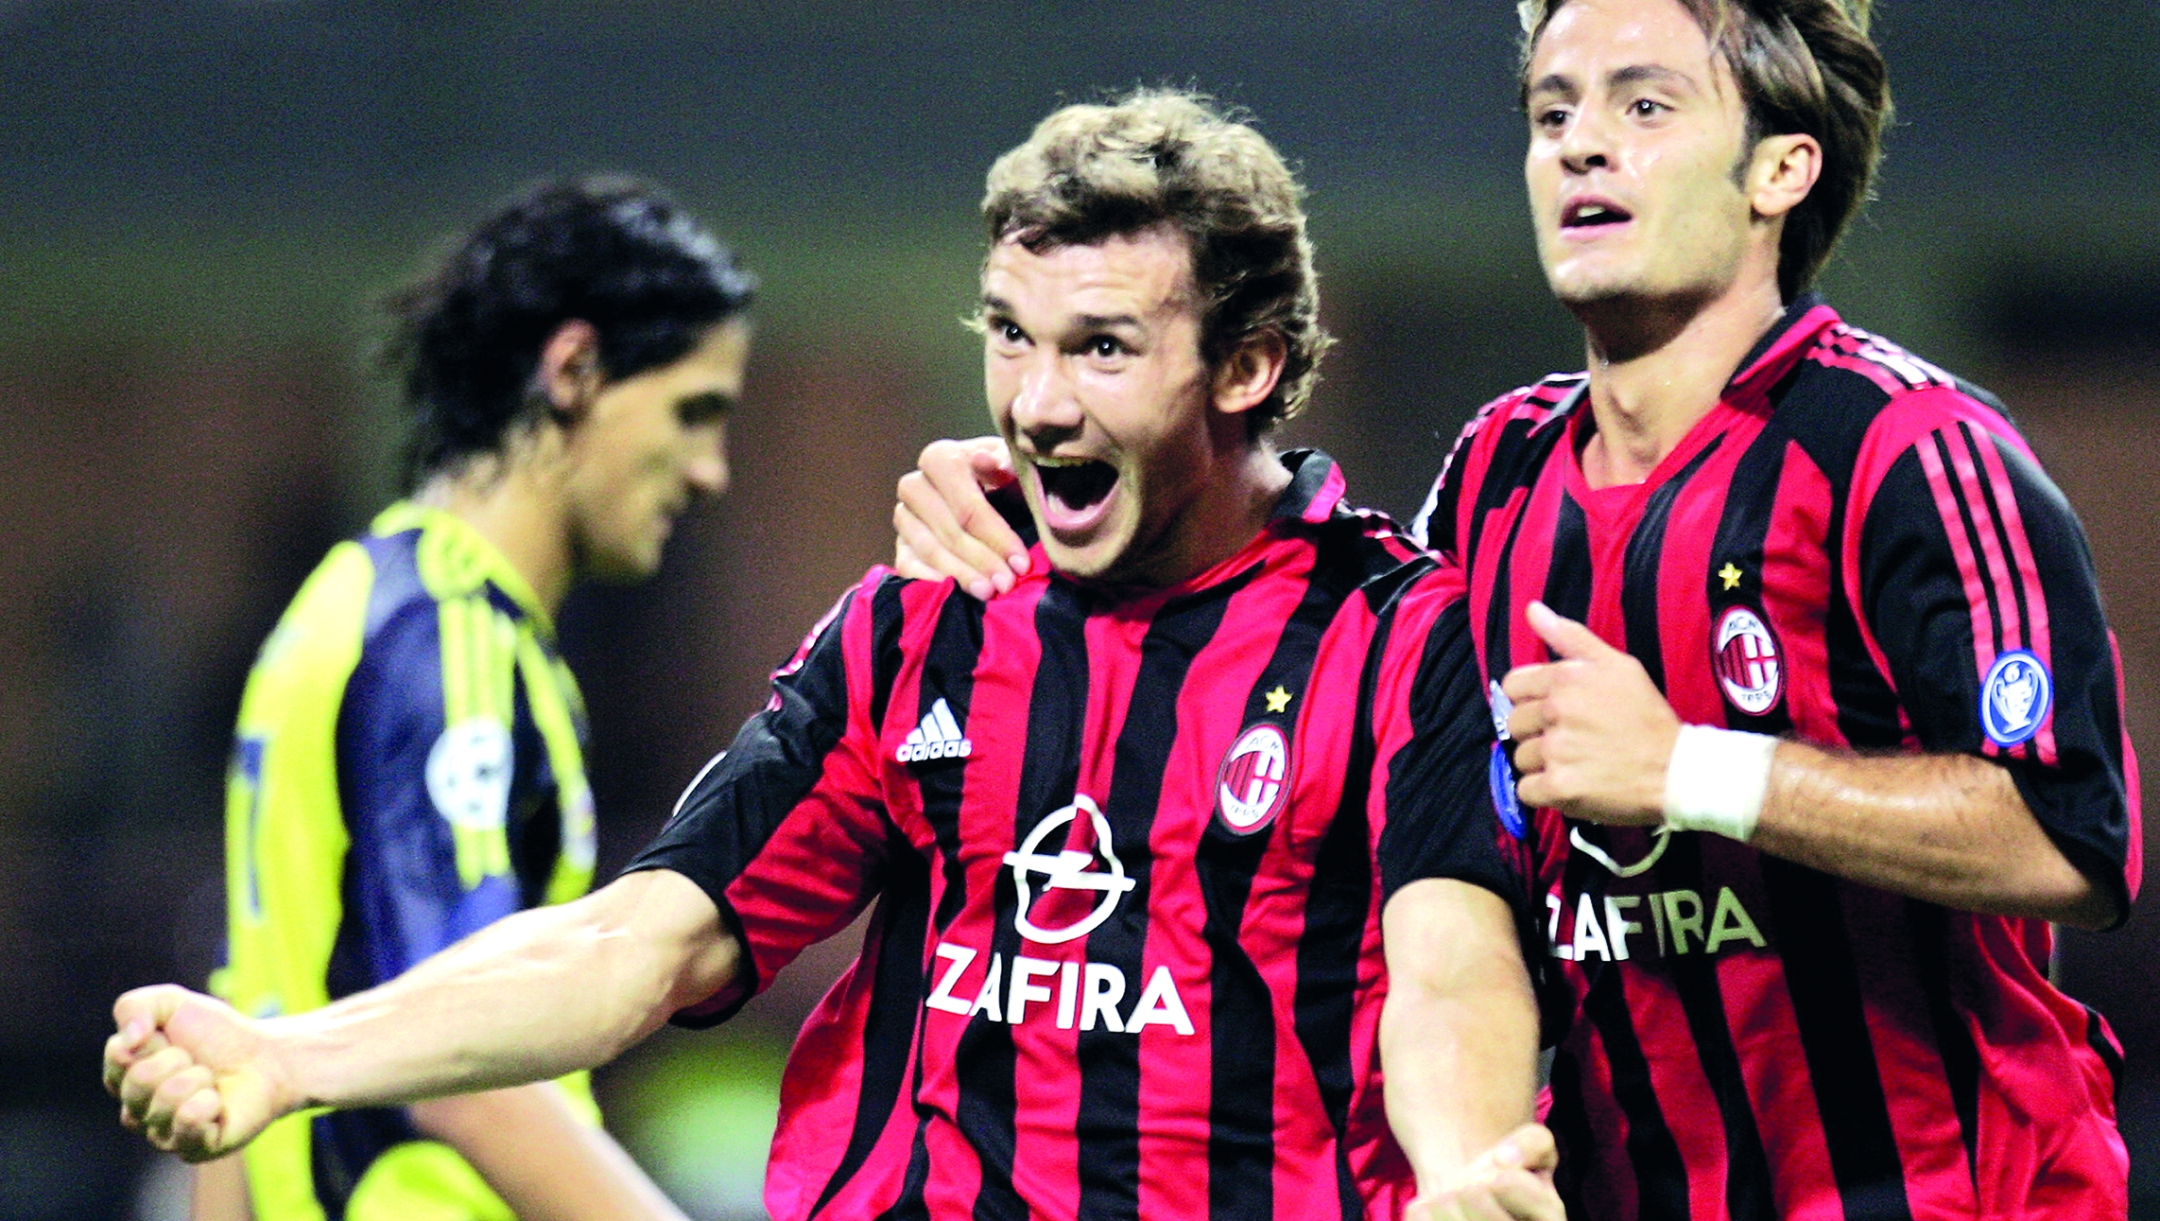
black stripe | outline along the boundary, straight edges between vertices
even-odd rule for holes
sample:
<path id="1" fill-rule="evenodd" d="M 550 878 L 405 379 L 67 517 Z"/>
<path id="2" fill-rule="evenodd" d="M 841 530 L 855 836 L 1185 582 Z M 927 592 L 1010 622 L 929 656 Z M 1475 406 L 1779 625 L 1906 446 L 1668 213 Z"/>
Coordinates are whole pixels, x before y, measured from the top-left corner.
<path id="1" fill-rule="evenodd" d="M 863 1165 L 887 1124 L 900 1095 L 923 992 L 923 954 L 928 916 L 928 865 L 896 829 L 888 838 L 882 898 L 864 944 L 874 974 L 862 1038 L 861 1073 L 853 1127 L 843 1156 L 808 1215 L 817 1215 Z"/>
<path id="2" fill-rule="evenodd" d="M 1586 1092 L 1580 1062 L 1565 1044 L 1554 1053 L 1548 1083 L 1552 1100 L 1548 1123 L 1555 1139 L 1559 1158 L 1553 1181 L 1570 1218 L 1589 1217 L 1587 1189 L 1610 1172 L 1603 1168 L 1606 1151 L 1589 1124 Z"/>
<path id="3" fill-rule="evenodd" d="M 1595 972 L 1583 999 L 1583 1014 L 1594 1026 L 1605 1051 L 1614 1099 L 1627 1120 L 1626 1148 L 1637 1180 L 1638 1216 L 1663 1221 L 1683 1221 L 1691 1216 L 1686 1171 L 1673 1137 L 1663 1115 L 1625 996 L 1621 970 L 1606 969 Z"/>
<path id="4" fill-rule="evenodd" d="M 1769 532 L 1779 513 L 1783 469 L 1790 451 L 1789 436 L 1774 418 L 1740 456 L 1727 483 L 1727 495 L 1711 550 L 1705 587 L 1711 636 L 1704 641 L 1715 683 L 1723 690 L 1714 649 L 1717 627 L 1726 610 L 1743 605 L 1760 617 L 1766 629 L 1775 633 L 1763 604 L 1762 581 Z M 1729 721 L 1739 717 L 1749 732 L 1777 735 L 1790 731 L 1790 661 L 1782 639 L 1778 639 L 1780 678 L 1777 700 L 1761 714 L 1750 714 L 1723 698 Z M 1727 590 L 1721 573 L 1729 563 L 1740 573 L 1735 588 Z"/>
<path id="5" fill-rule="evenodd" d="M 944 599 L 920 674 L 916 716 L 926 715 L 940 698 L 944 699 L 963 732 L 969 721 L 975 669 L 981 653 L 984 604 L 954 592 Z M 936 927 L 942 932 L 966 903 L 967 879 L 959 839 L 959 813 L 965 768 L 963 759 L 941 759 L 909 764 L 918 786 L 924 818 L 934 833 L 943 872 L 943 886 L 936 910 Z"/>
<path id="6" fill-rule="evenodd" d="M 1177 734 L 1177 703 L 1193 658 L 1219 630 L 1230 597 L 1251 578 L 1249 574 L 1165 604 L 1156 614 L 1144 638 L 1138 672 L 1115 747 L 1115 769 L 1103 811 L 1133 887 L 1109 918 L 1087 936 L 1088 960 L 1116 966 L 1135 992 L 1145 988 L 1144 960 L 1151 894 L 1150 833 L 1159 802 L 1165 767 Z M 1089 1218 L 1137 1220 L 1139 1208 L 1139 1039 L 1099 1028 L 1079 1031 L 1077 1053 L 1082 1087 L 1077 1119 L 1079 1190 L 1078 1214 Z"/>
<path id="7" fill-rule="evenodd" d="M 1583 508 L 1563 489 L 1554 524 L 1554 536 L 1541 600 L 1550 608 L 1568 618 L 1581 622 L 1587 620 L 1591 597 L 1593 568 Z"/>
<path id="8" fill-rule="evenodd" d="M 1665 960 L 1703 1071 L 1719 1109 L 1726 1150 L 1726 1198 L 1732 1221 L 1776 1221 L 1778 1214 L 1772 1190 L 1773 1176 L 1732 1036 L 1717 971 L 1717 959 L 1707 954 L 1675 954 Z M 1673 835 L 1660 870 L 1663 877 L 1703 878 L 1700 834 Z"/>
<path id="9" fill-rule="evenodd" d="M 1952 998 L 1949 977 L 1949 918 L 1945 908 L 1917 900 L 1906 900 L 1904 908 L 1911 931 L 1913 969 L 1927 1002 L 1935 1043 L 1958 1120 L 1970 1178 L 1977 1194 L 1977 1155 L 1978 1093 L 1981 1065 L 1977 1048 Z"/>
<path id="10" fill-rule="evenodd" d="M 1235 834 L 1211 818 L 1196 849 L 1195 870 L 1207 911 L 1204 934 L 1211 956 L 1209 1193 L 1211 1218 L 1230 1221 L 1273 1216 L 1273 1192 L 1276 1049 L 1270 989 L 1238 937 L 1254 877 L 1273 836 L 1274 822 L 1248 835 Z M 1316 541 L 1314 562 L 1298 606 L 1284 623 L 1270 659 L 1249 691 L 1241 727 L 1267 722 L 1281 730 L 1295 758 L 1295 728 L 1301 702 L 1308 692 L 1320 641 L 1347 598 L 1361 585 L 1366 569 L 1361 547 L 1341 531 L 1322 531 Z M 1269 709 L 1269 695 L 1278 690 L 1291 694 L 1291 702 L 1278 711 Z"/>
<path id="11" fill-rule="evenodd" d="M 1641 518 L 1631 535 L 1625 552 L 1621 598 L 1627 651 L 1643 665 L 1653 684 L 1663 691 L 1665 684 L 1658 611 L 1659 577 L 1667 529 L 1673 504 L 1686 485 L 1723 443 L 1723 433 L 1709 441 L 1683 468 L 1661 484 L 1648 498 Z"/>
<path id="12" fill-rule="evenodd" d="M 1035 627 L 1041 653 L 1026 710 L 1026 738 L 1014 815 L 1013 845 L 1041 819 L 1073 802 L 1089 685 L 1085 638 L 1086 613 L 1077 590 L 1065 581 L 1052 581 L 1035 607 Z M 957 1124 L 980 1159 L 982 1184 L 972 1214 L 983 1221 L 1027 1215 L 1011 1180 L 1016 1139 L 1016 1054 L 1011 1026 L 976 1013 L 962 1033 L 956 1050 Z M 1009 967 L 1023 947 L 1014 919 L 1018 895 L 1010 872 L 999 870 L 994 895 L 990 955 Z"/>
<path id="13" fill-rule="evenodd" d="M 1381 608 L 1367 648 L 1351 740 L 1343 767 L 1345 778 L 1339 807 L 1316 854 L 1297 950 L 1296 985 L 1293 1006 L 1296 1033 L 1313 1074 L 1322 1105 L 1336 1134 L 1338 1189 L 1346 1217 L 1362 1216 L 1362 1206 L 1345 1156 L 1348 1106 L 1355 1082 L 1350 1042 L 1354 1013 L 1357 971 L 1371 899 L 1372 880 L 1366 810 L 1377 749 L 1371 715 L 1381 667 L 1399 604 L 1391 600 Z"/>
<path id="14" fill-rule="evenodd" d="M 1895 1140 L 1836 883 L 1825 874 L 1772 856 L 1759 857 L 1777 946 L 1783 962 L 1787 986 L 1813 1086 L 1819 1120 L 1847 1218 L 1910 1218 L 1903 1168 Z"/>
<path id="15" fill-rule="evenodd" d="M 929 1158 L 925 1136 L 930 1114 L 918 1106 L 919 1117 L 911 1146 L 910 1160 L 900 1189 L 893 1204 L 878 1214 L 875 1221 L 929 1221 L 925 1190 L 929 1173 Z M 921 1083 L 920 1058 L 918 1054 L 917 1089 Z"/>
<path id="16" fill-rule="evenodd" d="M 1512 612 L 1512 560 L 1517 540 L 1529 515 L 1526 509 L 1517 513 L 1510 525 L 1506 544 L 1493 559 L 1490 568 L 1491 576 L 1486 617 L 1485 648 L 1485 674 L 1492 681 L 1501 680 L 1512 666 L 1511 616 Z"/>
<path id="17" fill-rule="evenodd" d="M 903 661 L 899 638 L 905 615 L 901 594 L 904 583 L 894 578 L 880 583 L 872 599 L 871 652 L 871 692 L 870 725 L 873 730 L 882 731 L 892 689 Z"/>

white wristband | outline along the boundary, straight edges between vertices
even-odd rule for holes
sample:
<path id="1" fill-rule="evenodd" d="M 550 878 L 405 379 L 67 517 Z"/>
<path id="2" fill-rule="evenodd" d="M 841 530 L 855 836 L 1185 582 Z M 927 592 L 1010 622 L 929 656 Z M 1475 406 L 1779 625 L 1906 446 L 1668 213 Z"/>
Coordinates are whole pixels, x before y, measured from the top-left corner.
<path id="1" fill-rule="evenodd" d="M 1663 801 L 1664 826 L 1676 831 L 1711 831 L 1745 843 L 1751 838 L 1759 820 L 1778 739 L 1772 736 L 1720 729 L 1704 725 L 1682 725 L 1668 762 Z"/>

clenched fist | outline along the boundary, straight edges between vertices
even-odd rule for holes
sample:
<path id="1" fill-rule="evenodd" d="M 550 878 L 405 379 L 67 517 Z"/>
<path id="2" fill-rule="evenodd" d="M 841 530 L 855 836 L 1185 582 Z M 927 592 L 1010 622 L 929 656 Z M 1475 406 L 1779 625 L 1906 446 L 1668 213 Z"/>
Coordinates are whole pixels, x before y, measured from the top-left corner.
<path id="1" fill-rule="evenodd" d="M 120 997 L 113 1010 L 117 1031 L 105 1045 L 103 1076 L 106 1089 L 120 1100 L 122 1125 L 142 1132 L 152 1145 L 194 1163 L 219 1157 L 244 1145 L 272 1120 L 299 1105 L 261 1025 L 215 999 L 170 984 L 137 989 Z"/>

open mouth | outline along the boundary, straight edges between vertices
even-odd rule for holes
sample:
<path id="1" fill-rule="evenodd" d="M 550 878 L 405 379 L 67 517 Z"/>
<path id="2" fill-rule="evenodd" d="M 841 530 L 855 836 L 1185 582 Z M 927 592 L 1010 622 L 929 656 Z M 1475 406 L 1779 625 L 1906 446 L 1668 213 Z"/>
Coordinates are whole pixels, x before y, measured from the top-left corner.
<path id="1" fill-rule="evenodd" d="M 1575 201 L 1563 210 L 1560 222 L 1562 228 L 1568 230 L 1592 229 L 1624 223 L 1632 219 L 1631 214 L 1607 202 L 1592 199 Z"/>
<path id="2" fill-rule="evenodd" d="M 1039 456 L 1032 459 L 1048 507 L 1063 511 L 1058 516 L 1084 518 L 1108 497 L 1118 480 L 1118 471 L 1110 464 L 1099 460 L 1055 458 Z"/>

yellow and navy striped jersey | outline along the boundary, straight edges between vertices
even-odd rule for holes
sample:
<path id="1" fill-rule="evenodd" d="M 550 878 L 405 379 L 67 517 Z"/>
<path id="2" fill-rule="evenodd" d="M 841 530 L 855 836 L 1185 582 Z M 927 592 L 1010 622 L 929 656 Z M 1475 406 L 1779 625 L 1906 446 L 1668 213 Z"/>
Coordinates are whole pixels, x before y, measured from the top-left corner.
<path id="1" fill-rule="evenodd" d="M 522 908 L 580 897 L 590 886 L 594 852 L 592 803 L 583 765 L 584 712 L 575 681 L 557 652 L 546 610 L 497 549 L 453 515 L 402 501 L 379 514 L 365 537 L 335 546 L 312 574 L 261 649 L 242 698 L 226 806 L 229 959 L 213 988 L 242 1011 L 259 1016 L 304 1011 L 388 980 L 472 931 Z M 273 1125 L 244 1154 L 257 1221 L 398 1218 L 511 1218 L 510 1210 L 453 1150 L 420 1138 L 403 1108 L 297 1114 Z M 583 1074 L 561 1083 L 596 1123 Z"/>

